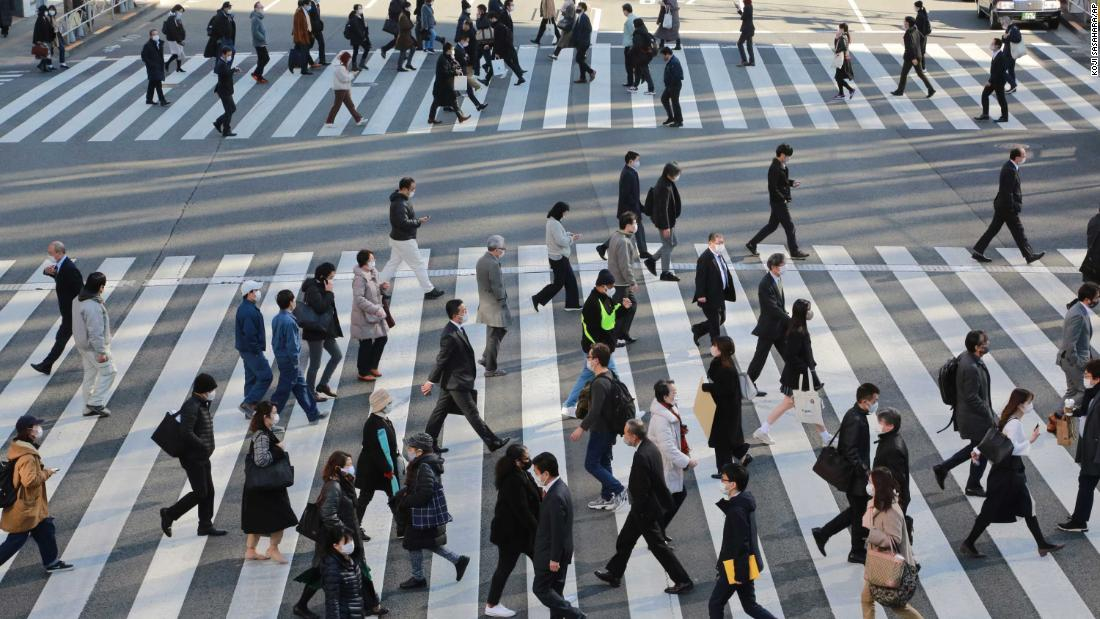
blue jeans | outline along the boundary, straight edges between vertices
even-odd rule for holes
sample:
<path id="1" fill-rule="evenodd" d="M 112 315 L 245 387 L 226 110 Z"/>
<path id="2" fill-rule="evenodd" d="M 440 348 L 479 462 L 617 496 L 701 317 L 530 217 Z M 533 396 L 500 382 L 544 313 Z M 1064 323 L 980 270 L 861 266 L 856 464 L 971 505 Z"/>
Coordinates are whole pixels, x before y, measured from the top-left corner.
<path id="1" fill-rule="evenodd" d="M 273 376 L 270 366 L 263 353 L 245 352 L 239 352 L 245 371 L 244 396 L 244 403 L 254 405 L 262 399 L 273 380 Z"/>
<path id="2" fill-rule="evenodd" d="M 434 45 L 436 38 L 436 32 L 434 27 L 427 32 L 427 38 L 424 42 L 424 48 L 427 52 L 427 50 L 434 50 Z"/>
<path id="3" fill-rule="evenodd" d="M 308 419 L 312 422 L 318 418 L 319 412 L 311 391 L 307 386 L 296 357 L 276 357 L 276 361 L 279 372 L 279 380 L 271 401 L 277 410 L 283 410 L 292 391 L 297 402 L 304 410 Z"/>
<path id="4" fill-rule="evenodd" d="M 427 550 L 442 557 L 453 564 L 457 563 L 460 557 L 445 546 L 439 546 L 421 550 L 409 550 L 410 566 L 413 578 L 424 580 L 424 575 L 423 570 L 424 550 Z"/>
<path id="5" fill-rule="evenodd" d="M 572 389 L 565 403 L 565 406 L 576 406 L 580 393 L 586 383 L 595 377 L 595 374 L 588 368 L 587 359 L 584 363 L 582 371 Z M 616 372 L 616 367 L 613 356 L 609 362 L 609 369 Z"/>
<path id="6" fill-rule="evenodd" d="M 612 458 L 612 449 L 616 439 L 616 433 L 594 431 L 589 433 L 589 438 L 586 450 L 584 466 L 586 471 L 598 480 L 601 484 L 601 497 L 607 499 L 616 494 L 623 492 L 624 488 L 620 482 L 614 477 L 611 466 Z"/>
<path id="7" fill-rule="evenodd" d="M 41 555 L 43 566 L 48 567 L 58 561 L 58 552 L 55 527 L 52 517 L 47 517 L 30 531 L 19 533 L 9 533 L 4 541 L 0 546 L 0 565 L 4 564 L 21 549 L 29 537 L 33 537 L 38 546 Z"/>

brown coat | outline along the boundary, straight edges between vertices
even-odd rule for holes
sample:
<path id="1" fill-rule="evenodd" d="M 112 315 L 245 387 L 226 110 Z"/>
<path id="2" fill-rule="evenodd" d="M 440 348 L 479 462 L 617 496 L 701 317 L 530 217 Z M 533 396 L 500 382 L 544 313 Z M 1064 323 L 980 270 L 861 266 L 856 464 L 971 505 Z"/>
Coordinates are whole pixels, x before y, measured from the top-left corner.
<path id="1" fill-rule="evenodd" d="M 556 20 L 556 14 L 557 12 L 554 0 L 540 0 L 540 16 L 547 19 Z"/>
<path id="2" fill-rule="evenodd" d="M 313 37 L 311 32 L 309 19 L 303 10 L 297 9 L 294 13 L 292 24 L 292 40 L 297 45 L 311 46 L 313 43 Z"/>
<path id="3" fill-rule="evenodd" d="M 399 34 L 396 40 L 395 48 L 399 50 L 410 50 L 416 48 L 416 40 L 412 33 L 414 25 L 410 18 L 406 13 L 402 13 L 398 21 L 399 29 Z"/>
<path id="4" fill-rule="evenodd" d="M 872 501 L 868 501 L 868 507 L 872 512 L 872 526 L 868 528 L 867 544 L 883 550 L 893 548 L 897 553 L 902 555 L 911 566 L 915 563 L 909 544 L 908 536 L 903 513 L 897 500 L 886 512 L 879 512 L 872 507 Z"/>
<path id="5" fill-rule="evenodd" d="M 8 460 L 15 463 L 13 479 L 16 495 L 15 503 L 11 507 L 4 509 L 0 519 L 0 528 L 10 533 L 23 533 L 31 530 L 49 515 L 45 482 L 52 476 L 52 471 L 45 469 L 38 451 L 31 443 L 20 440 L 12 440 L 7 454 Z"/>

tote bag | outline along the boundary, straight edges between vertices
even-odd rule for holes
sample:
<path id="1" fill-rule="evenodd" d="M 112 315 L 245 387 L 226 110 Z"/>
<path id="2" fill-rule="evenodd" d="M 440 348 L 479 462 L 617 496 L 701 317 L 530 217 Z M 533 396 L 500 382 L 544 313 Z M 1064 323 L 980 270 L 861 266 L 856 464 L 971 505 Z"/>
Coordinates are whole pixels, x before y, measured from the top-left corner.
<path id="1" fill-rule="evenodd" d="M 492 62 L 492 67 L 494 76 L 503 76 L 508 73 L 508 69 L 506 64 L 503 59 L 494 59 Z"/>
<path id="2" fill-rule="evenodd" d="M 661 26 L 666 29 L 672 29 L 673 25 L 673 18 L 670 11 L 666 11 L 661 23 Z"/>
<path id="3" fill-rule="evenodd" d="M 456 76 L 454 79 L 454 91 L 464 93 L 468 90 L 468 76 Z"/>
<path id="4" fill-rule="evenodd" d="M 833 69 L 841 69 L 844 64 L 844 53 L 835 53 L 833 57 L 832 64 Z"/>
<path id="5" fill-rule="evenodd" d="M 801 389 L 793 390 L 793 398 L 795 411 L 800 422 L 806 424 L 823 425 L 821 396 L 816 390 L 812 390 L 810 381 L 808 375 Z"/>

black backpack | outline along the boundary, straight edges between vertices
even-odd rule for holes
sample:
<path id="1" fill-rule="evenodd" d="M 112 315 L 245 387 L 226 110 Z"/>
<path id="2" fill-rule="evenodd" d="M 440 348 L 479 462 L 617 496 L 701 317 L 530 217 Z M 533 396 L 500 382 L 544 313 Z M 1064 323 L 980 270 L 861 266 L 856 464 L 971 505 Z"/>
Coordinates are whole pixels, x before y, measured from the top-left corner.
<path id="1" fill-rule="evenodd" d="M 604 411 L 608 415 L 608 419 L 617 434 L 621 436 L 624 434 L 624 426 L 627 421 L 636 417 L 637 412 L 634 398 L 625 384 L 618 379 L 614 372 L 608 371 L 605 375 L 611 383 L 610 400 L 604 406 Z"/>
<path id="2" fill-rule="evenodd" d="M 957 405 L 957 378 L 959 361 L 957 357 L 952 357 L 943 364 L 940 369 L 938 375 L 938 384 L 940 393 L 941 401 L 945 404 L 953 408 Z"/>
<path id="3" fill-rule="evenodd" d="M 344 38 L 350 40 L 352 33 L 352 24 L 350 20 L 344 25 L 343 34 Z"/>
<path id="4" fill-rule="evenodd" d="M 0 462 L 0 508 L 8 508 L 15 504 L 17 493 L 14 482 L 14 476 L 15 464 L 18 458 L 16 460 Z"/>

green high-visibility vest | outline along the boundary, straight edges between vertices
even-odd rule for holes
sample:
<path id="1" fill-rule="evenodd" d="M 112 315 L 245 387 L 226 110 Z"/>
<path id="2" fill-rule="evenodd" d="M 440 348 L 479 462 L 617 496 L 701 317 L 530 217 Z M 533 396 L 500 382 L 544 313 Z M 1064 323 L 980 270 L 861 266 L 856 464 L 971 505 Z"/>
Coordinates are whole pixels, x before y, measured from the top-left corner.
<path id="1" fill-rule="evenodd" d="M 609 313 L 605 308 L 604 302 L 600 301 L 599 305 L 601 313 L 601 320 L 600 325 L 602 330 L 607 331 L 611 331 L 615 328 L 616 322 L 616 312 L 621 304 L 614 304 Z M 586 339 L 593 344 L 597 341 L 590 335 L 585 322 L 583 312 L 582 313 L 581 321 L 582 323 L 582 330 Z"/>

